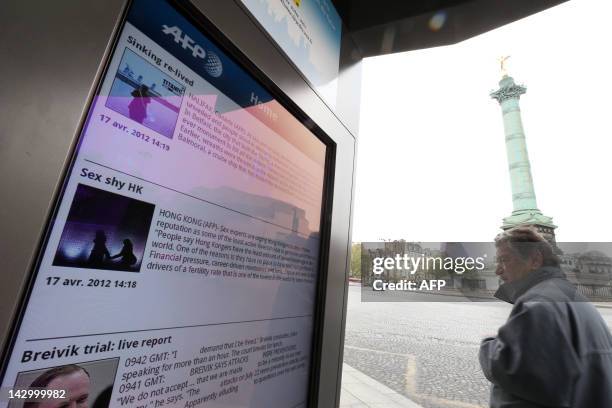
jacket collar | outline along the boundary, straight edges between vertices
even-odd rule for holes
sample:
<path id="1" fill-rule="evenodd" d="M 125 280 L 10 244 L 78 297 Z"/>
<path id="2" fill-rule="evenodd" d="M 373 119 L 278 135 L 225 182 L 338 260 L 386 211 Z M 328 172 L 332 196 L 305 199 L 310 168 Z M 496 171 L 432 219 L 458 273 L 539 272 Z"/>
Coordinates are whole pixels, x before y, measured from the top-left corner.
<path id="1" fill-rule="evenodd" d="M 516 300 L 530 289 L 539 283 L 548 279 L 559 278 L 565 279 L 566 277 L 559 267 L 549 266 L 545 266 L 528 274 L 526 277 L 518 281 L 510 283 L 505 283 L 500 286 L 494 295 L 496 298 L 509 303 L 514 304 Z"/>

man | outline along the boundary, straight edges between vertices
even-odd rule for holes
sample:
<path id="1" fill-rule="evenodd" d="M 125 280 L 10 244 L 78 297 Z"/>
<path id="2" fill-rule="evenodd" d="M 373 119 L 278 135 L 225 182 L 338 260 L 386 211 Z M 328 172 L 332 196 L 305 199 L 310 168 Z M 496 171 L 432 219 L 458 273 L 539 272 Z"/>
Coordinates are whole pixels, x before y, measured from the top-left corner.
<path id="1" fill-rule="evenodd" d="M 43 388 L 49 390 L 62 390 L 66 391 L 66 399 L 62 400 L 54 399 L 46 399 L 39 402 L 28 402 L 24 404 L 24 408 L 85 408 L 89 407 L 89 396 L 91 385 L 89 373 L 83 368 L 75 364 L 71 364 L 53 368 L 46 371 L 36 378 L 29 387 L 36 388 Z"/>
<path id="2" fill-rule="evenodd" d="M 612 408 L 612 338 L 609 329 L 596 309 L 567 281 L 550 244 L 534 229 L 527 227 L 517 227 L 499 234 L 496 240 L 498 266 L 496 272 L 504 282 L 494 296 L 514 305 L 507 322 L 499 329 L 497 337 L 486 338 L 482 341 L 479 358 L 484 375 L 492 383 L 490 408 L 570 407 L 575 408 Z"/>

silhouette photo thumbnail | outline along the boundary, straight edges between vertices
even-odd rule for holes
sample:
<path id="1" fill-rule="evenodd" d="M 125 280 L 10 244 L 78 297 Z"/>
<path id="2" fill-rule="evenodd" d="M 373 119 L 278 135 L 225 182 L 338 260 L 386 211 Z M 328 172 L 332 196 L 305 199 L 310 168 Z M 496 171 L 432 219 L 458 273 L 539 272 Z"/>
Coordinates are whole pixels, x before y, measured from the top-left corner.
<path id="1" fill-rule="evenodd" d="M 79 184 L 76 191 L 58 247 L 54 260 L 53 265 L 58 266 L 113 270 L 139 272 L 146 243 L 155 205 L 81 184 Z"/>

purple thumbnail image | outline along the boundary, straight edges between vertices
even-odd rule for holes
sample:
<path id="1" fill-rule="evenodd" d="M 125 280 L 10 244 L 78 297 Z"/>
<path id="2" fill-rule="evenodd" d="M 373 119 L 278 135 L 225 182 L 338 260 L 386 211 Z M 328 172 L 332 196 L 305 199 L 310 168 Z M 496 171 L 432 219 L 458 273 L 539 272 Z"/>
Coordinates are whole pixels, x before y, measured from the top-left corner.
<path id="1" fill-rule="evenodd" d="M 168 106 L 169 102 L 168 99 L 177 99 L 180 107 L 180 97 L 175 96 L 162 98 L 163 97 L 146 96 L 140 97 L 131 95 L 136 94 L 148 95 L 147 90 L 135 89 L 127 85 L 116 80 L 111 90 L 111 94 L 107 99 L 106 106 L 114 111 L 119 113 L 155 131 L 168 138 L 172 139 L 178 115 L 178 111 L 171 110 Z M 122 93 L 128 93 L 127 97 L 120 95 Z"/>
<path id="2" fill-rule="evenodd" d="M 126 48 L 121 61 L 106 102 L 107 107 L 161 134 L 167 137 L 172 138 L 186 86 L 177 82 L 150 63 L 137 55 L 131 50 Z"/>
<path id="3" fill-rule="evenodd" d="M 95 188 L 79 184 L 76 191 L 57 250 L 53 263 L 54 266 L 59 266 L 139 272 L 155 205 Z"/>

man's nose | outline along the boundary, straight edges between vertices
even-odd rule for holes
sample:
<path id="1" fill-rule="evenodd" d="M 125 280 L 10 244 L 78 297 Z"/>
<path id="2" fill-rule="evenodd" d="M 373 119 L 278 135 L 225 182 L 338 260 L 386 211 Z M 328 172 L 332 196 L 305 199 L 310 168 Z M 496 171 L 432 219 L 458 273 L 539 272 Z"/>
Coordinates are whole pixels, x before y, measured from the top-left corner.
<path id="1" fill-rule="evenodd" d="M 502 263 L 498 264 L 495 271 L 496 275 L 500 275 L 502 274 L 504 270 L 502 265 L 500 264 Z"/>

